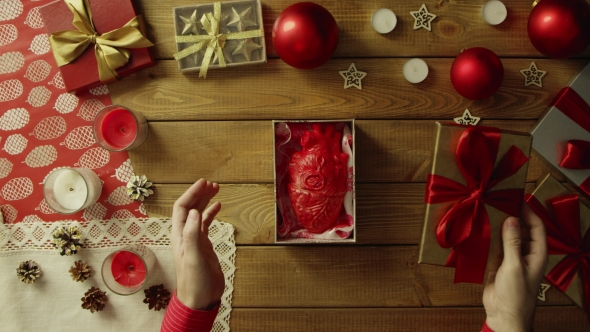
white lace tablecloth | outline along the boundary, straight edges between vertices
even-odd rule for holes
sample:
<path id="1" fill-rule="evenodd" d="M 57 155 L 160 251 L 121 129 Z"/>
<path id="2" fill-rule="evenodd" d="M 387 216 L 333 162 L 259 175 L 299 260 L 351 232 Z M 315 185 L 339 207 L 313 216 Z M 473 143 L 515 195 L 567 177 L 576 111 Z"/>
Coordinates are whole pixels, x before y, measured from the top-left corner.
<path id="1" fill-rule="evenodd" d="M 170 243 L 170 219 L 150 218 L 84 222 L 68 221 L 47 223 L 41 222 L 10 224 L 0 224 L 0 282 L 3 291 L 0 297 L 0 331 L 159 331 L 165 311 L 148 310 L 148 305 L 143 303 L 144 295 L 143 290 L 129 296 L 116 295 L 105 286 L 100 275 L 100 268 L 105 257 L 111 252 L 127 244 L 142 243 L 153 251 L 157 259 L 155 266 L 148 276 L 147 285 L 163 284 L 171 293 L 175 288 L 175 272 Z M 234 228 L 231 224 L 213 221 L 209 233 L 225 275 L 226 285 L 219 313 L 213 328 L 214 332 L 229 331 L 229 324 L 235 267 L 235 255 Z M 83 249 L 73 256 L 61 256 L 51 243 L 53 229 L 66 225 L 76 225 L 81 229 L 85 237 Z M 107 292 L 108 301 L 104 311 L 92 313 L 81 308 L 81 298 L 92 285 Z M 16 272 L 19 263 L 28 260 L 35 260 L 42 268 L 42 277 L 34 284 L 23 284 L 18 278 Z M 92 268 L 92 276 L 84 282 L 73 282 L 68 271 L 76 260 L 88 261 Z"/>

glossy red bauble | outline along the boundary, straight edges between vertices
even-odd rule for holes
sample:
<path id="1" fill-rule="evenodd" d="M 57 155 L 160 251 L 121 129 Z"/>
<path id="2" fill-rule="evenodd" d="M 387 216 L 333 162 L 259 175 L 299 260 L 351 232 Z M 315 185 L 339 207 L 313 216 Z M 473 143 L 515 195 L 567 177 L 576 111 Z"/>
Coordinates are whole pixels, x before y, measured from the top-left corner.
<path id="1" fill-rule="evenodd" d="M 330 59 L 335 50 L 338 43 L 338 28 L 335 20 L 328 10 L 317 4 L 310 2 L 300 2 L 287 7 L 277 18 L 273 27 L 272 36 L 274 48 L 281 59 L 291 66 L 300 69 L 312 69 L 320 66 Z"/>
<path id="2" fill-rule="evenodd" d="M 451 81 L 457 92 L 466 98 L 475 100 L 484 99 L 494 94 L 501 86 L 504 76 L 504 69 L 501 61 L 495 53 L 485 48 L 477 47 L 464 50 L 454 61 L 451 68 Z"/>
<path id="3" fill-rule="evenodd" d="M 584 0 L 541 0 L 533 9 L 529 17 L 528 26 L 528 33 L 532 44 L 539 52 L 546 56 L 553 58 L 567 58 L 575 55 L 585 50 L 590 44 L 590 5 Z"/>

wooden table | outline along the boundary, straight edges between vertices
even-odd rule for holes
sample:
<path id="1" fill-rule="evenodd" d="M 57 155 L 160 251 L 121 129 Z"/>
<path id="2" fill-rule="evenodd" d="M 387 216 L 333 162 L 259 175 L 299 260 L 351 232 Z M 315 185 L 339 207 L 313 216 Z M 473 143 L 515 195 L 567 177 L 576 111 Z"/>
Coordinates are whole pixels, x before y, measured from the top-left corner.
<path id="1" fill-rule="evenodd" d="M 157 184 L 156 194 L 148 200 L 148 211 L 153 215 L 170 215 L 173 202 L 197 179 L 203 177 L 221 183 L 219 198 L 223 206 L 218 218 L 236 226 L 237 258 L 231 325 L 233 331 L 478 331 L 486 317 L 481 303 L 482 285 L 453 284 L 453 269 L 417 264 L 418 244 L 423 221 L 425 178 L 430 169 L 435 130 L 434 122 L 460 116 L 466 108 L 484 119 L 481 124 L 527 132 L 566 82 L 588 62 L 589 50 L 580 59 L 552 60 L 541 57 L 528 41 L 526 26 L 532 0 L 504 0 L 509 10 L 508 20 L 496 27 L 485 25 L 479 13 L 484 0 L 424 0 L 430 12 L 437 15 L 432 31 L 412 30 L 413 20 L 408 12 L 420 9 L 421 1 L 316 0 L 333 14 L 339 26 L 340 42 L 333 59 L 318 69 L 307 71 L 293 69 L 278 59 L 272 46 L 271 31 L 274 20 L 293 0 L 263 0 L 264 24 L 269 60 L 266 65 L 210 71 L 207 80 L 180 73 L 171 55 L 175 52 L 172 7 L 194 4 L 195 0 L 136 1 L 139 11 L 145 16 L 159 65 L 110 86 L 113 102 L 141 111 L 151 121 L 148 142 L 130 154 L 136 173 L 148 175 Z M 272 119 L 333 119 L 357 118 L 356 149 L 357 245 L 342 246 L 316 245 L 306 246 L 273 246 L 274 228 Z M 455 92 L 448 77 L 453 58 L 464 48 L 486 46 L 501 56 L 506 71 L 503 86 L 493 97 L 479 101 L 468 101 Z M 547 302 L 539 302 L 534 331 L 590 331 L 585 315 L 568 298 L 554 289 L 549 289 Z M 402 67 L 409 57 L 425 58 L 431 71 L 427 81 L 413 86 L 402 77 Z M 398 25 L 392 33 L 380 36 L 370 27 L 371 12 L 382 7 L 391 8 L 398 16 Z M 348 68 L 351 62 L 369 75 L 363 80 L 363 90 L 343 89 L 343 80 L 337 72 Z M 532 60 L 549 73 L 543 78 L 543 88 L 525 87 L 519 70 L 527 68 Z M 535 181 L 551 169 L 533 155 L 528 176 L 529 192 Z"/>

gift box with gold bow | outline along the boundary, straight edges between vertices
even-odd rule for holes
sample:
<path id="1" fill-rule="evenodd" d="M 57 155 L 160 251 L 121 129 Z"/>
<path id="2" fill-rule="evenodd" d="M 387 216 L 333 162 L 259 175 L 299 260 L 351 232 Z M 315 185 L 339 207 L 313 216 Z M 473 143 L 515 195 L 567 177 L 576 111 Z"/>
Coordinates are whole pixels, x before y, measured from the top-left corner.
<path id="1" fill-rule="evenodd" d="M 260 0 L 244 0 L 240 1 L 220 2 L 173 8 L 176 37 L 177 52 L 173 57 L 178 61 L 179 69 L 184 72 L 199 71 L 199 77 L 206 77 L 208 69 L 230 67 L 266 63 L 267 59 Z"/>
<path id="2" fill-rule="evenodd" d="M 533 148 L 545 161 L 562 174 L 573 184 L 579 187 L 586 194 L 590 195 L 590 63 L 569 82 L 568 86 L 561 90 L 547 111 L 539 120 L 530 132 L 534 136 Z"/>
<path id="3" fill-rule="evenodd" d="M 154 46 L 146 37 L 144 24 L 141 16 L 137 15 L 131 0 L 59 0 L 39 8 L 47 31 L 53 54 L 60 69 L 67 90 L 78 92 L 104 84 L 108 84 L 145 68 L 155 65 L 155 61 L 147 47 Z"/>
<path id="4" fill-rule="evenodd" d="M 486 271 L 495 271 L 501 262 L 502 252 L 501 225 L 508 216 L 519 216 L 523 199 L 525 183 L 531 146 L 531 136 L 526 133 L 511 132 L 488 127 L 437 123 L 438 128 L 434 153 L 432 170 L 427 179 L 425 200 L 426 204 L 426 213 L 419 254 L 419 263 L 449 266 L 455 268 L 455 282 L 483 283 Z"/>
<path id="5" fill-rule="evenodd" d="M 581 203 L 579 197 L 569 191 L 558 181 L 549 174 L 538 183 L 536 188 L 532 195 L 526 195 L 526 202 L 544 223 L 547 236 L 548 252 L 548 263 L 545 273 L 545 278 L 555 287 L 564 293 L 586 312 L 589 322 L 590 320 L 590 210 L 585 204 Z"/>

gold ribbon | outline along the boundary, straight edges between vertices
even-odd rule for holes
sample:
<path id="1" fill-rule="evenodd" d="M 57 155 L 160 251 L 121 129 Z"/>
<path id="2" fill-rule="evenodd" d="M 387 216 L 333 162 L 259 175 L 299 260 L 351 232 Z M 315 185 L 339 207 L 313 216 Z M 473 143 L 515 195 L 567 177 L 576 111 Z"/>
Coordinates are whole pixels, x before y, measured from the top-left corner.
<path id="1" fill-rule="evenodd" d="M 116 69 L 125 65 L 129 60 L 131 53 L 127 48 L 141 48 L 154 46 L 142 33 L 143 29 L 141 17 L 137 15 L 122 27 L 100 35 L 95 30 L 88 0 L 64 0 L 73 14 L 73 25 L 78 30 L 66 30 L 53 33 L 49 38 L 55 59 L 60 67 L 70 63 L 82 55 L 89 46 L 93 43 L 98 66 L 99 78 L 101 82 L 107 84 L 119 79 Z"/>
<path id="2" fill-rule="evenodd" d="M 177 61 L 206 48 L 205 55 L 200 68 L 199 77 L 206 77 L 207 72 L 214 52 L 219 60 L 219 66 L 223 68 L 226 67 L 225 57 L 222 50 L 225 46 L 226 40 L 232 40 L 245 39 L 264 36 L 262 29 L 239 32 L 234 32 L 223 34 L 219 34 L 219 26 L 221 14 L 221 3 L 217 1 L 214 5 L 214 13 L 207 13 L 202 16 L 201 21 L 203 28 L 207 31 L 207 35 L 196 35 L 176 36 L 176 43 L 195 43 L 195 44 L 175 54 L 174 57 Z"/>

